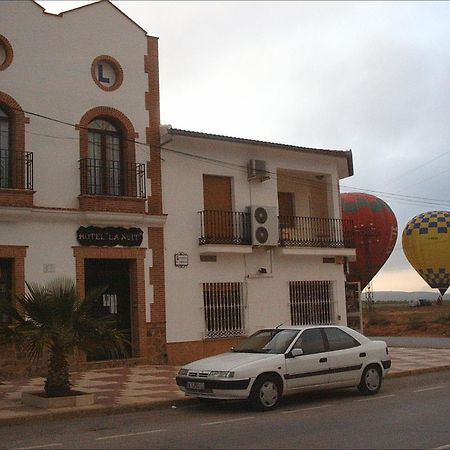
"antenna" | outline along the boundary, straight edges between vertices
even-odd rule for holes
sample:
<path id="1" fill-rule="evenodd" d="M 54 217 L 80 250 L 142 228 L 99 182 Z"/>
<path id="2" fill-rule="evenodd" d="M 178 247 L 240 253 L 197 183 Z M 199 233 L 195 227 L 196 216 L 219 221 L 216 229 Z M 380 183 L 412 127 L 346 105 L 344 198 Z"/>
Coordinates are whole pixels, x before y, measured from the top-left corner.
<path id="1" fill-rule="evenodd" d="M 281 326 L 287 323 L 289 320 L 284 321 L 286 322 L 281 323 L 277 326 L 275 328 L 277 329 Z"/>

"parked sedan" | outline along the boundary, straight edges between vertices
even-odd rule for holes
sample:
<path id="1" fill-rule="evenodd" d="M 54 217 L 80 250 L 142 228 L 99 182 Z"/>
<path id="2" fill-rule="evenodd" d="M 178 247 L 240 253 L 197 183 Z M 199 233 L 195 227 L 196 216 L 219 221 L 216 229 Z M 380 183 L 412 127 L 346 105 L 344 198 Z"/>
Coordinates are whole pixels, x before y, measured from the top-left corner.
<path id="1" fill-rule="evenodd" d="M 261 410 L 269 410 L 276 407 L 284 395 L 301 391 L 356 386 L 364 395 L 373 395 L 379 391 L 384 377 L 391 365 L 391 361 L 386 343 L 382 341 L 372 341 L 358 332 L 344 326 L 293 326 L 260 330 L 244 340 L 230 352 L 199 360 L 183 366 L 176 377 L 177 386 L 188 395 L 200 398 L 221 399 L 248 399 L 255 408 Z"/>

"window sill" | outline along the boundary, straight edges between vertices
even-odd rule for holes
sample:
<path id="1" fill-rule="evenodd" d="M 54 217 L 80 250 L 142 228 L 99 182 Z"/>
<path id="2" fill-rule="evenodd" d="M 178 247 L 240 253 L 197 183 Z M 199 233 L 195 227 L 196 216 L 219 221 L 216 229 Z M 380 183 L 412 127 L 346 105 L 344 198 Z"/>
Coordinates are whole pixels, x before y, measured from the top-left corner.
<path id="1" fill-rule="evenodd" d="M 24 189 L 18 189 L 0 188 L 0 207 L 33 207 L 33 200 L 35 191 Z"/>
<path id="2" fill-rule="evenodd" d="M 81 195 L 78 197 L 80 210 L 85 211 L 98 211 L 119 212 L 143 214 L 146 210 L 146 198 L 129 197 L 119 196 L 86 195 Z"/>

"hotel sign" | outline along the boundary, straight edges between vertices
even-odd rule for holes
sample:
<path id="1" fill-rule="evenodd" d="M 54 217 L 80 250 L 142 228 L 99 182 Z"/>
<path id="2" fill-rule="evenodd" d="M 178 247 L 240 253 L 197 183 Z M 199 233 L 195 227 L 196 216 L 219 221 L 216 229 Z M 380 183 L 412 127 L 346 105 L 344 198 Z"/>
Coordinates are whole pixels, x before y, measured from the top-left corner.
<path id="1" fill-rule="evenodd" d="M 117 245 L 129 247 L 140 246 L 143 239 L 143 231 L 139 228 L 106 227 L 104 228 L 91 226 L 89 227 L 80 227 L 77 231 L 77 240 L 81 245 L 92 246 L 108 246 L 112 247 Z"/>

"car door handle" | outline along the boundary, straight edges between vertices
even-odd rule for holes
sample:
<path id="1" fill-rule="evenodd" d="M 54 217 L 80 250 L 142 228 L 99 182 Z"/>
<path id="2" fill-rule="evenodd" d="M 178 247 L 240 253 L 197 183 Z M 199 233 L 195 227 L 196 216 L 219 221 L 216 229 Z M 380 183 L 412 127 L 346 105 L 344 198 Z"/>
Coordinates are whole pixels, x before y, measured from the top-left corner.
<path id="1" fill-rule="evenodd" d="M 327 362 L 327 358 L 325 356 L 324 358 L 320 358 L 319 363 L 323 363 Z"/>
<path id="2" fill-rule="evenodd" d="M 364 352 L 362 353 L 360 353 L 359 356 L 362 357 L 366 357 L 366 353 Z"/>

